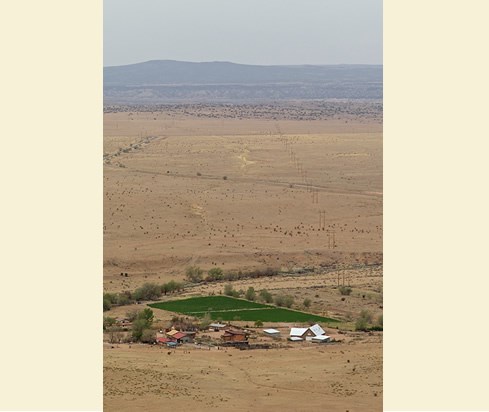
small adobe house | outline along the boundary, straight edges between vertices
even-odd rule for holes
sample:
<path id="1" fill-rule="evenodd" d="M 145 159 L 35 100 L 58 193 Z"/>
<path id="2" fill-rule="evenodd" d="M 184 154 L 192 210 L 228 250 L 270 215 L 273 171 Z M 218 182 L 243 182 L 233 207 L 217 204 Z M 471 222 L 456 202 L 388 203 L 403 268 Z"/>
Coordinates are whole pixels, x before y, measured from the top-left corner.
<path id="1" fill-rule="evenodd" d="M 221 337 L 224 342 L 243 342 L 247 341 L 248 335 L 244 331 L 232 330 L 226 330 L 222 336 L 223 337 Z"/>

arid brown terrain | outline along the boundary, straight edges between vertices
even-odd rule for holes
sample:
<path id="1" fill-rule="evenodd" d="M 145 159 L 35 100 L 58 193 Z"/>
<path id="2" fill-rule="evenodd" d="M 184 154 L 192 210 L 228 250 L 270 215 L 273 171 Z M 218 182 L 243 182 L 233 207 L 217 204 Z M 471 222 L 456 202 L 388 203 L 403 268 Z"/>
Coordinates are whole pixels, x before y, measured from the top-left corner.
<path id="1" fill-rule="evenodd" d="M 378 103 L 363 102 L 345 107 L 345 103 L 324 105 L 308 103 L 302 107 L 296 102 L 278 108 L 248 105 L 240 114 L 239 106 L 183 105 L 148 107 L 110 107 L 104 115 L 104 292 L 132 291 L 146 282 L 184 281 L 186 267 L 198 266 L 204 270 L 219 267 L 225 272 L 273 269 L 277 275 L 256 279 L 244 279 L 233 282 L 236 289 L 255 288 L 286 292 L 294 296 L 298 306 L 306 298 L 311 300 L 310 312 L 338 318 L 347 326 L 365 309 L 377 316 L 382 314 L 382 113 Z M 248 351 L 229 348 L 224 351 L 179 348 L 175 350 L 138 344 L 106 345 L 104 353 L 104 400 L 106 410 L 159 410 L 163 407 L 187 406 L 201 411 L 223 406 L 237 410 L 305 410 L 311 407 L 325 407 L 334 411 L 382 410 L 382 333 L 359 333 L 347 327 L 343 335 L 331 328 L 326 331 L 340 341 L 331 345 L 293 344 L 283 339 L 282 348 Z M 220 293 L 225 283 L 215 282 L 186 287 L 183 296 Z M 171 313 L 155 309 L 155 323 L 164 327 L 172 317 Z M 111 308 L 110 316 L 123 316 L 132 306 Z M 347 283 L 353 290 L 350 296 L 341 296 L 336 287 Z M 264 327 L 283 327 L 294 326 L 269 324 Z"/>

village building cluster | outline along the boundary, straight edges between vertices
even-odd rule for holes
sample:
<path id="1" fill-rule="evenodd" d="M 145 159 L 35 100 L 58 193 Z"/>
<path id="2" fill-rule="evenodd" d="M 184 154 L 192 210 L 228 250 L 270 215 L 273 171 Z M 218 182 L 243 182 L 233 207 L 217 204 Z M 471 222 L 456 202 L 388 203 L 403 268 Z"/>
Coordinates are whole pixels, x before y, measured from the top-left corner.
<path id="1" fill-rule="evenodd" d="M 256 331 L 245 329 L 238 326 L 222 323 L 211 323 L 205 332 L 201 332 L 198 337 L 198 330 L 179 330 L 173 326 L 165 330 L 160 330 L 156 335 L 156 344 L 163 345 L 170 347 L 175 347 L 181 344 L 188 343 L 200 343 L 202 339 L 207 338 L 207 343 L 211 343 L 223 346 L 230 346 L 241 347 L 249 344 L 249 340 L 252 335 L 256 337 Z M 306 341 L 316 343 L 326 343 L 331 342 L 331 338 L 320 325 L 316 324 L 308 327 L 291 327 L 289 333 L 287 340 L 293 342 Z M 271 338 L 274 340 L 282 340 L 282 334 L 280 330 L 271 328 L 267 328 L 262 330 L 261 336 Z"/>

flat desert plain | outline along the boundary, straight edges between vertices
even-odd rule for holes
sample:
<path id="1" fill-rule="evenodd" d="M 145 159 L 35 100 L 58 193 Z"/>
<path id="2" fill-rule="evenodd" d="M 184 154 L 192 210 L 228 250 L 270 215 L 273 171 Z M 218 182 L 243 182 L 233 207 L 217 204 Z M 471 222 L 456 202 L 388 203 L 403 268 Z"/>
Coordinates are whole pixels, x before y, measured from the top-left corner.
<path id="1" fill-rule="evenodd" d="M 184 281 L 186 267 L 198 266 L 206 271 L 215 267 L 230 271 L 272 268 L 282 274 L 258 279 L 244 279 L 233 282 L 234 289 L 261 288 L 293 295 L 298 309 L 305 298 L 312 300 L 308 312 L 341 319 L 344 325 L 352 324 L 362 310 L 368 310 L 375 316 L 382 315 L 382 118 L 362 111 L 323 116 L 307 116 L 307 107 L 299 117 L 296 104 L 290 116 L 283 107 L 279 111 L 248 108 L 244 116 L 235 108 L 198 105 L 139 110 L 128 108 L 105 111 L 104 120 L 104 292 L 132 291 L 146 282 L 164 283 L 170 280 Z M 336 343 L 323 345 L 282 341 L 278 349 L 241 351 L 233 348 L 205 350 L 194 347 L 171 349 L 139 344 L 106 345 L 104 351 L 104 401 L 106 410 L 157 410 L 186 406 L 200 411 L 223 407 L 235 410 L 302 411 L 316 406 L 336 411 L 382 410 L 382 333 L 363 333 L 326 328 L 327 333 L 338 338 Z M 214 282 L 185 288 L 181 296 L 204 295 L 222 292 L 225 282 Z M 155 324 L 165 327 L 173 314 L 155 308 Z M 113 307 L 107 315 L 122 316 L 133 307 Z M 352 295 L 342 296 L 336 287 L 343 284 L 353 287 Z M 265 323 L 264 327 L 288 327 L 293 325 Z"/>

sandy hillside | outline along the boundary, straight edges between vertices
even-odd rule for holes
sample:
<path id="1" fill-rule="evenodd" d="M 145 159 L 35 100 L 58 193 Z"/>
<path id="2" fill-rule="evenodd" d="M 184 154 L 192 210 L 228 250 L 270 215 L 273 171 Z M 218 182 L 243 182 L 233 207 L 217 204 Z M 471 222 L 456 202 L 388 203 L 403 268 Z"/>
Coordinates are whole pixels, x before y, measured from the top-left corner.
<path id="1" fill-rule="evenodd" d="M 104 120 L 104 288 L 109 291 L 132 289 L 147 280 L 182 279 L 184 268 L 190 265 L 199 265 L 205 270 L 217 265 L 225 270 L 271 267 L 278 268 L 300 267 L 338 262 L 381 263 L 382 241 L 382 142 L 381 125 L 376 122 L 329 120 L 309 121 L 249 119 L 219 119 L 145 112 L 133 113 L 105 113 Z M 128 273 L 128 278 L 120 279 L 120 272 Z"/>
<path id="2" fill-rule="evenodd" d="M 368 310 L 376 320 L 382 313 L 382 135 L 381 112 L 366 103 L 340 106 L 339 113 L 333 103 L 320 110 L 311 103 L 309 107 L 263 106 L 229 107 L 179 105 L 152 109 L 111 108 L 104 115 L 104 292 L 133 291 L 144 283 L 183 280 L 186 267 L 196 265 L 205 270 L 218 266 L 225 271 L 275 268 L 283 274 L 233 281 L 235 290 L 267 289 L 274 295 L 286 293 L 294 298 L 294 309 L 342 320 L 341 327 L 323 325 L 336 343 L 321 345 L 308 342 L 290 343 L 285 339 L 292 324 L 269 323 L 262 326 L 281 329 L 282 338 L 273 349 L 246 350 L 199 347 L 191 343 L 174 349 L 142 344 L 104 344 L 104 411 L 154 411 L 181 408 L 203 411 L 225 408 L 238 411 L 305 411 L 313 408 L 332 411 L 382 411 L 382 332 L 350 332 L 361 311 Z M 162 296 L 162 300 L 222 293 L 226 281 L 189 285 L 177 295 Z M 154 328 L 168 328 L 174 313 L 154 308 Z M 111 308 L 104 316 L 124 317 L 128 312 L 146 307 L 144 303 Z M 267 342 L 260 329 L 254 330 L 253 342 Z M 347 296 L 340 294 L 339 285 L 352 286 L 352 293 Z M 247 322 L 234 321 L 235 326 L 254 327 Z M 304 299 L 311 301 L 306 309 Z"/>
<path id="3" fill-rule="evenodd" d="M 382 362 L 381 335 L 362 338 L 351 339 L 349 343 L 319 346 L 305 343 L 281 349 L 242 351 L 235 349 L 198 349 L 191 346 L 186 350 L 182 347 L 175 350 L 144 345 L 125 345 L 107 346 L 104 351 L 104 410 L 123 411 L 146 410 L 163 410 L 181 407 L 202 411 L 212 410 L 223 407 L 238 411 L 268 410 L 273 411 L 303 411 L 315 408 L 331 411 L 382 411 Z"/>

